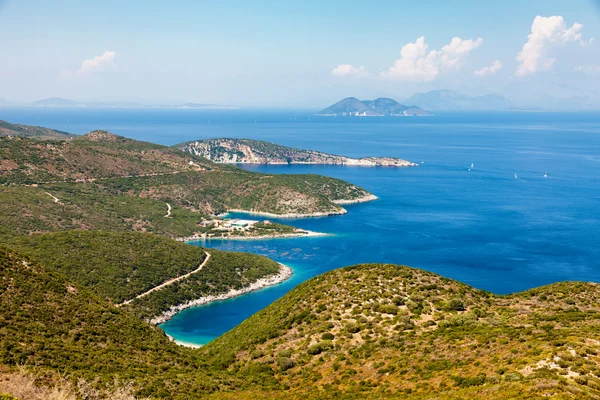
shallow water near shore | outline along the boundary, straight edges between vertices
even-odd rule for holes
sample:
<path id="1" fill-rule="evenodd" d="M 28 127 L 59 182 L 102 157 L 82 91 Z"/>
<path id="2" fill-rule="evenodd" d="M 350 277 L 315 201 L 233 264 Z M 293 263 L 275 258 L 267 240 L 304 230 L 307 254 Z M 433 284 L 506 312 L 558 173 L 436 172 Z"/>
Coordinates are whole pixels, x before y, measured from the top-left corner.
<path id="1" fill-rule="evenodd" d="M 498 294 L 511 293 L 562 280 L 600 281 L 600 113 L 472 113 L 442 114 L 429 118 L 319 118 L 300 112 L 276 113 L 256 112 L 214 113 L 148 112 L 146 122 L 140 123 L 139 111 L 112 113 L 102 115 L 71 112 L 71 122 L 59 121 L 58 115 L 22 114 L 18 120 L 0 112 L 0 118 L 19 123 L 31 123 L 79 133 L 94 128 L 107 129 L 126 136 L 169 144 L 210 137 L 245 137 L 350 156 L 396 156 L 423 164 L 415 168 L 372 168 L 304 165 L 284 166 L 242 166 L 247 169 L 268 173 L 316 173 L 343 179 L 364 187 L 379 197 L 377 201 L 344 206 L 349 214 L 330 217 L 276 220 L 312 231 L 331 233 L 335 236 L 244 241 L 212 240 L 195 244 L 226 250 L 251 252 L 268 256 L 293 268 L 295 273 L 291 279 L 281 284 L 238 297 L 184 310 L 161 326 L 168 334 L 183 342 L 204 344 L 224 333 L 307 279 L 332 269 L 363 262 L 380 262 L 404 264 L 434 272 Z"/>

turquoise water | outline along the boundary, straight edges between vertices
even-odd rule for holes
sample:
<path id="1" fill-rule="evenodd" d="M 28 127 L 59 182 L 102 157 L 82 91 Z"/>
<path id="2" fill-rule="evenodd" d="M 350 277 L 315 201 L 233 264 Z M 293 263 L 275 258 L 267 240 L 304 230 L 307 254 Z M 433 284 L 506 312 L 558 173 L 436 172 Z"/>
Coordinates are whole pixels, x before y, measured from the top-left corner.
<path id="1" fill-rule="evenodd" d="M 227 250 L 246 251 L 265 255 L 291 266 L 296 271 L 291 281 L 232 299 L 185 310 L 161 326 L 167 333 L 182 341 L 203 344 L 222 334 L 310 277 L 335 268 L 363 262 L 384 262 L 404 264 L 432 271 L 496 293 L 510 293 L 561 280 L 600 281 L 600 113 L 471 113 L 443 114 L 430 118 L 317 118 L 306 112 L 239 112 L 123 111 L 72 111 L 0 110 L 0 118 L 19 123 L 34 123 L 79 133 L 98 128 L 107 129 L 126 136 L 168 144 L 208 137 L 247 137 L 352 156 L 397 156 L 421 163 L 420 167 L 408 169 L 325 166 L 254 166 L 247 169 L 271 173 L 316 173 L 340 178 L 364 187 L 380 197 L 378 201 L 348 206 L 348 215 L 281 221 L 307 229 L 335 234 L 330 237 L 244 241 L 211 241 L 200 245 Z"/>

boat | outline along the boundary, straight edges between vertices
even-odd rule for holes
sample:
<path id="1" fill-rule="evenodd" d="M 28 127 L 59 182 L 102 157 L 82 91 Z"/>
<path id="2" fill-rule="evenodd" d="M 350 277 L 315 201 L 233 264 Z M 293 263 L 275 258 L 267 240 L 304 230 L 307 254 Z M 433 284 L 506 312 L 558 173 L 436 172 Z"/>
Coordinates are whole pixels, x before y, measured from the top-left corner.
<path id="1" fill-rule="evenodd" d="M 547 172 L 544 173 L 544 178 L 547 178 Z"/>
<path id="2" fill-rule="evenodd" d="M 474 168 L 474 163 L 472 163 L 470 168 Z"/>
<path id="3" fill-rule="evenodd" d="M 515 179 L 518 179 L 517 173 L 515 173 L 514 176 Z"/>

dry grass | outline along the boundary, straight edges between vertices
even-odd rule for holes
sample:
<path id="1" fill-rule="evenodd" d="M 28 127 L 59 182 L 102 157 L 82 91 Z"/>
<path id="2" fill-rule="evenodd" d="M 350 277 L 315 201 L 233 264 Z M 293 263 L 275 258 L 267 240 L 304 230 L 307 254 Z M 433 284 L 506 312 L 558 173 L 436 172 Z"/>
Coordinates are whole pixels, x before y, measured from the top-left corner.
<path id="1" fill-rule="evenodd" d="M 132 383 L 124 383 L 116 380 L 113 387 L 108 389 L 97 389 L 94 384 L 80 379 L 75 386 L 65 379 L 61 379 L 54 383 L 49 385 L 41 384 L 35 375 L 22 368 L 16 371 L 6 372 L 0 372 L 0 394 L 9 395 L 19 400 L 76 400 L 80 399 L 91 400 L 141 400 L 134 396 L 134 387 Z"/>

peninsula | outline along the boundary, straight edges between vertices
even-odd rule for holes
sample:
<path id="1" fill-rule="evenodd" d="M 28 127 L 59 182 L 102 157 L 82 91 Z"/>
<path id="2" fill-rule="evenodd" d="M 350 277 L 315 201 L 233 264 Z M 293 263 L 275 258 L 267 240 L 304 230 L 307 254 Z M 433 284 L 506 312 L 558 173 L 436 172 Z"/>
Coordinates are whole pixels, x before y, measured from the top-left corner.
<path id="1" fill-rule="evenodd" d="M 390 98 L 378 98 L 374 100 L 367 100 L 361 101 L 354 97 L 348 97 L 318 112 L 316 115 L 323 116 L 388 116 L 431 116 L 432 114 L 414 105 L 408 106 L 401 104 Z"/>
<path id="2" fill-rule="evenodd" d="M 217 163 L 246 164 L 321 164 L 332 165 L 412 167 L 419 165 L 412 162 L 398 158 L 386 157 L 374 157 L 354 158 L 330 154 L 318 151 L 293 148 L 263 141 L 248 139 L 219 138 L 187 142 L 176 146 L 180 150 L 202 157 Z"/>

